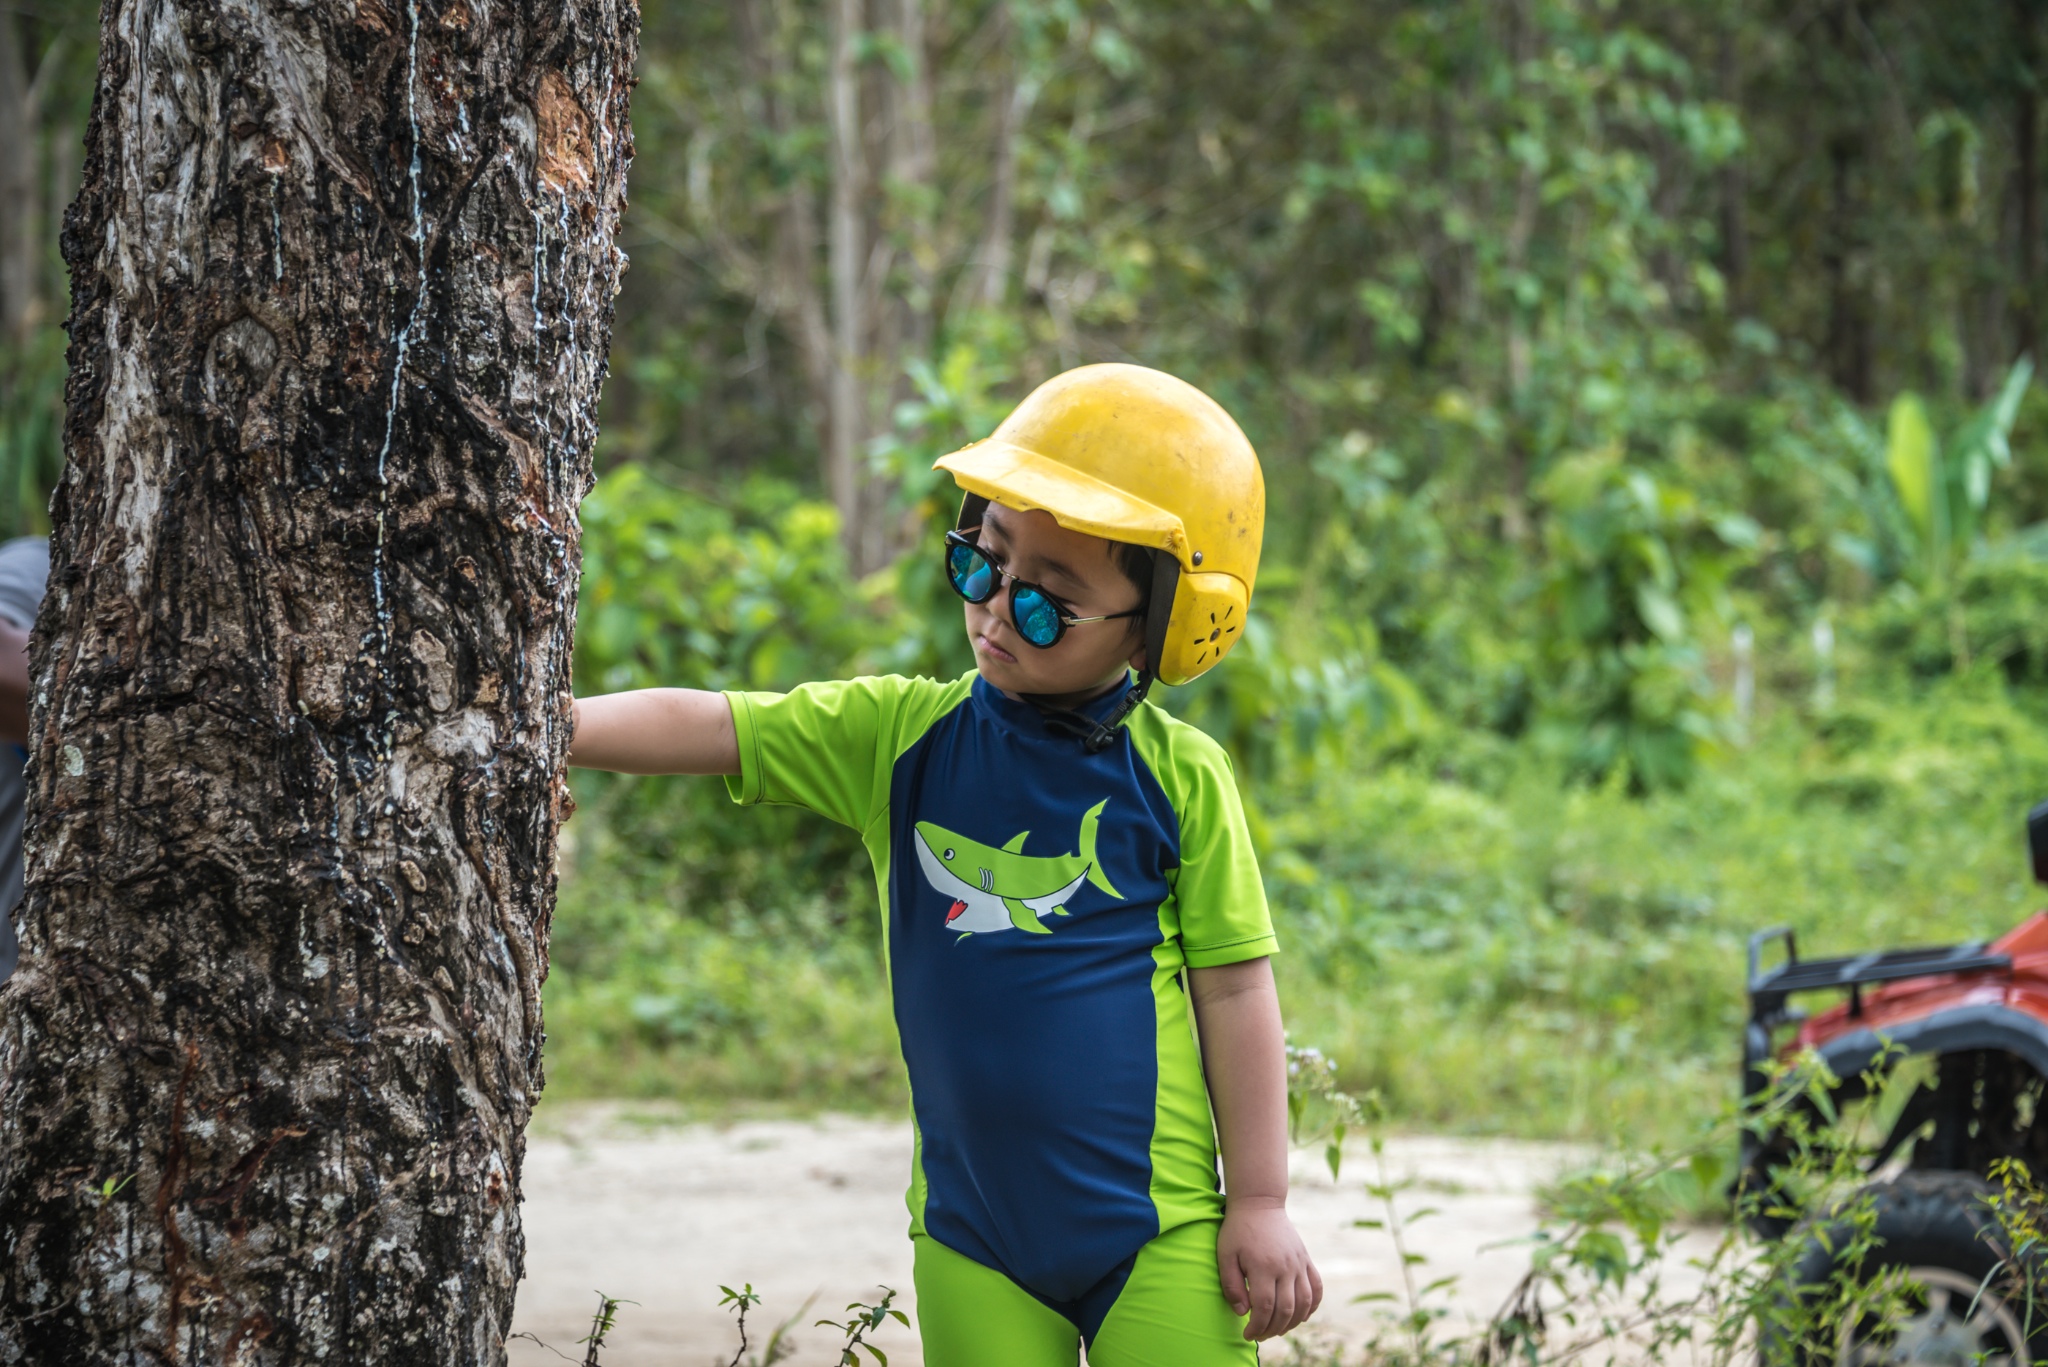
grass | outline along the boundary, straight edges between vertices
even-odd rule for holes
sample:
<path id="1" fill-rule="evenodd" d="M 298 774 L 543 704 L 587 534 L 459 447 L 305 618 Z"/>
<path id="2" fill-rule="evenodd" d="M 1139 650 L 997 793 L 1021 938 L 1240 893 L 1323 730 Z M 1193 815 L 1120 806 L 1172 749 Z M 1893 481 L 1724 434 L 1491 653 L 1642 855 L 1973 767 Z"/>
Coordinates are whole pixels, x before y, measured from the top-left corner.
<path id="1" fill-rule="evenodd" d="M 1339 1059 L 1346 1088 L 1378 1091 L 1395 1126 L 1539 1138 L 1680 1143 L 1728 1102 L 1735 1087 L 1746 935 L 1769 924 L 1793 925 L 1807 953 L 1998 935 L 2033 909 L 2021 823 L 2028 804 L 2048 792 L 2048 735 L 2037 699 L 1980 676 L 1948 680 L 1911 698 L 1854 698 L 1818 715 L 1787 705 L 1760 723 L 1752 746 L 1716 755 L 1688 791 L 1636 799 L 1616 789 L 1567 788 L 1529 748 L 1464 735 L 1371 764 L 1310 760 L 1248 794 L 1284 953 L 1277 962 L 1290 1031 Z M 905 1094 L 882 973 L 872 886 L 851 836 L 800 816 L 736 811 L 693 779 L 654 789 L 584 776 L 557 916 L 555 970 L 547 986 L 550 1094 L 683 1099 L 691 1105 L 895 1109 Z"/>

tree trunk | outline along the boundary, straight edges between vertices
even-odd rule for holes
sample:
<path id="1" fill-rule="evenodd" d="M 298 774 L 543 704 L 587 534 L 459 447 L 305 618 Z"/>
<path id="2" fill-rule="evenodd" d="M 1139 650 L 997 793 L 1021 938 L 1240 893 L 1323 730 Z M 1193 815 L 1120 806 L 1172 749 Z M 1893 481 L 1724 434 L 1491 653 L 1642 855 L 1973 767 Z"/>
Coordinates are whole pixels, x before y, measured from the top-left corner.
<path id="1" fill-rule="evenodd" d="M 2017 59 L 2024 73 L 2014 95 L 2013 128 L 2018 226 L 2017 259 L 2018 284 L 2014 298 L 2013 323 L 2016 353 L 2032 354 L 2038 346 L 2038 267 L 2041 230 L 2038 97 L 2034 84 L 2038 62 L 2036 27 L 2029 0 L 2013 0 L 2011 10 Z"/>
<path id="2" fill-rule="evenodd" d="M 1720 266 L 1726 286 L 1728 314 L 1739 317 L 1747 312 L 1747 283 L 1749 264 L 1749 248 L 1746 215 L 1748 190 L 1742 156 L 1738 153 L 1727 160 L 1719 171 Z M 1720 35 L 1717 68 L 1717 85 L 1720 99 L 1739 114 L 1744 109 L 1741 67 L 1735 28 L 1737 16 L 1733 13 L 1724 16 L 1725 27 Z"/>
<path id="3" fill-rule="evenodd" d="M 860 564 L 862 499 L 857 462 L 866 427 L 859 365 L 867 332 L 861 274 L 865 259 L 860 198 L 863 180 L 857 70 L 854 49 L 863 24 L 861 0 L 833 0 L 826 114 L 833 147 L 827 254 L 831 305 L 832 350 L 825 445 L 825 482 L 843 521 L 842 537 L 859 573 L 871 567 Z"/>
<path id="4" fill-rule="evenodd" d="M 1505 478 L 1503 483 L 1501 525 L 1503 537 L 1518 544 L 1530 535 L 1528 496 L 1534 461 L 1528 407 L 1533 365 L 1530 309 L 1511 293 L 1506 301 L 1505 384 L 1508 411 Z M 1517 282 L 1525 270 L 1536 226 L 1539 188 L 1535 170 L 1525 162 L 1518 165 L 1512 213 L 1506 240 L 1507 280 Z M 1536 54 L 1535 17 L 1529 0 L 1508 0 L 1508 49 L 1516 101 L 1525 98 L 1525 70 Z"/>
<path id="5" fill-rule="evenodd" d="M 1875 355 L 1872 308 L 1869 292 L 1865 215 L 1859 183 L 1866 150 L 1868 114 L 1860 109 L 1838 106 L 1836 127 L 1827 140 L 1830 190 L 1827 221 L 1823 224 L 1821 253 L 1829 298 L 1825 353 L 1830 379 L 1854 401 L 1865 405 L 1875 402 Z M 1851 37 L 1855 0 L 1842 0 L 1831 9 L 1824 26 L 1833 59 L 1849 69 L 1861 58 Z"/>
<path id="6" fill-rule="evenodd" d="M 37 194 L 37 112 L 31 90 L 28 61 L 16 15 L 0 8 L 0 337 L 17 344 L 24 341 L 41 316 Z"/>
<path id="7" fill-rule="evenodd" d="M 82 188 L 63 237 L 74 284 L 64 479 L 56 497 L 53 572 L 37 631 L 23 968 L 0 994 L 0 1364 L 499 1364 L 524 1255 L 518 1201 L 524 1127 L 541 1082 L 540 986 L 546 971 L 583 493 L 621 258 L 614 245 L 631 147 L 626 115 L 639 16 L 631 0 L 561 0 L 522 6 L 422 0 L 303 6 L 244 0 L 107 0 Z"/>
<path id="8" fill-rule="evenodd" d="M 905 55 L 906 69 L 895 88 L 896 117 L 891 130 L 890 176 L 894 192 L 902 203 L 901 223 L 906 239 L 908 298 L 900 305 L 905 316 L 903 344 L 909 353 L 921 355 L 929 349 L 932 336 L 937 247 L 934 241 L 931 195 L 937 164 L 925 0 L 896 0 L 894 15 L 897 42 Z"/>
<path id="9" fill-rule="evenodd" d="M 1020 136 L 1036 93 L 1035 85 L 1020 78 L 1022 51 L 1015 16 L 1006 0 L 999 0 L 989 22 L 997 26 L 996 83 L 990 97 L 995 117 L 989 202 L 981 244 L 972 269 L 965 281 L 968 302 L 986 309 L 999 309 L 1007 295 L 1010 283 L 1015 227 L 1015 186 Z"/>
<path id="10" fill-rule="evenodd" d="M 832 335 L 824 303 L 815 284 L 818 235 L 816 200 L 809 180 L 797 174 L 783 187 L 775 218 L 774 236 L 763 274 L 767 306 L 793 331 L 816 426 L 823 433 L 830 425 L 832 375 Z M 764 120 L 773 142 L 786 146 L 795 132 L 794 79 L 782 14 L 772 0 L 742 0 L 735 14 L 751 78 L 760 94 Z"/>

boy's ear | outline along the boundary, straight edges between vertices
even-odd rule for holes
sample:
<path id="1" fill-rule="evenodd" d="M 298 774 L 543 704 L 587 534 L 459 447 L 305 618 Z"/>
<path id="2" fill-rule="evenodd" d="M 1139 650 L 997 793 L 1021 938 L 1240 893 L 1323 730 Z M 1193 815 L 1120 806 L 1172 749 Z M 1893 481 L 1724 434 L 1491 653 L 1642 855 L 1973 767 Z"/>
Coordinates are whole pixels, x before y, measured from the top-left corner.
<path id="1" fill-rule="evenodd" d="M 1129 657 L 1129 664 L 1136 671 L 1142 674 L 1146 666 L 1146 651 L 1141 628 L 1138 632 L 1138 640 L 1135 648 Z"/>

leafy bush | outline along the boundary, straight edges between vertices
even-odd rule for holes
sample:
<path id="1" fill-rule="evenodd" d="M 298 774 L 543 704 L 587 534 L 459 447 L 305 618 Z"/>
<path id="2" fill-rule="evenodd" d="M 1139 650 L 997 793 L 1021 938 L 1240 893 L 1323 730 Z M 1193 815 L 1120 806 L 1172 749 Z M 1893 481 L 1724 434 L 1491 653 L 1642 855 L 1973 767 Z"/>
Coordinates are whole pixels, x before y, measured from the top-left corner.
<path id="1" fill-rule="evenodd" d="M 1682 485 L 1624 464 L 1614 452 L 1603 450 L 1560 461 L 1539 489 L 1549 514 L 1545 523 L 1547 561 L 1537 602 L 1546 675 L 1542 706 L 1544 731 L 1575 773 L 1597 779 L 1618 771 L 1634 792 L 1681 786 L 1691 776 L 1700 747 L 1719 738 L 1722 729 L 1698 626 L 1723 616 L 1726 583 L 1760 533 L 1747 517 L 1713 511 Z"/>
<path id="2" fill-rule="evenodd" d="M 1953 583 L 1925 593 L 1903 585 L 1871 605 L 1864 626 L 1869 645 L 1878 657 L 1900 663 L 1921 679 L 1936 679 L 1975 664 L 1993 665 L 2016 683 L 2048 683 L 2048 574 L 2048 560 L 2011 556 L 1976 560 L 1961 566 Z"/>
<path id="3" fill-rule="evenodd" d="M 650 779 L 577 771 L 573 784 L 581 811 L 563 831 L 563 902 L 555 924 L 549 1012 L 556 1027 L 549 1057 L 557 1090 L 588 1094 L 703 1092 L 872 1103 L 900 1090 L 887 997 L 878 989 L 879 947 L 871 872 L 856 833 L 796 810 L 767 807 L 740 813 L 716 779 Z M 908 628 L 886 596 L 849 582 L 833 510 L 773 481 L 748 480 L 727 503 L 663 484 L 635 464 L 608 473 L 583 505 L 585 548 L 577 658 L 579 692 L 663 685 L 769 690 L 860 671 L 869 654 L 890 648 Z"/>

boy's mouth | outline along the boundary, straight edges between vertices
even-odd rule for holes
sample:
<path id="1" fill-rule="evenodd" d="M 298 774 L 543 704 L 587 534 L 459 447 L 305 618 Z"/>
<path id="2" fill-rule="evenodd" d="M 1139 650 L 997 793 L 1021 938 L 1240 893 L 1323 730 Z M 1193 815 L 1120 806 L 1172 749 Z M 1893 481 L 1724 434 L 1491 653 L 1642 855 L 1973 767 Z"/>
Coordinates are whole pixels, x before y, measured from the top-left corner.
<path id="1" fill-rule="evenodd" d="M 986 634 L 976 634 L 975 645 L 977 650 L 1000 662 L 1013 664 L 1018 662 L 1014 655 L 993 643 Z"/>

